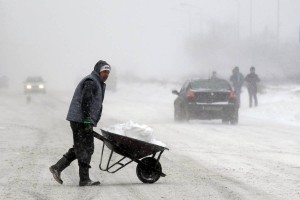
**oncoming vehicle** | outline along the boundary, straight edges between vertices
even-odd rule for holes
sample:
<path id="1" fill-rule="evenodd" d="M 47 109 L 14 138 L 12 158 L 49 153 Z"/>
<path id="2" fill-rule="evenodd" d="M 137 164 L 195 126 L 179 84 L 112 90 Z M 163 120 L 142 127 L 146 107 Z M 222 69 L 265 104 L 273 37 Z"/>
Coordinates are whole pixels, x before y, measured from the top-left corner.
<path id="1" fill-rule="evenodd" d="M 185 82 L 179 93 L 177 90 L 173 90 L 172 93 L 178 95 L 174 102 L 174 117 L 175 121 L 180 121 L 194 119 L 204 119 L 208 120 L 213 119 L 221 119 L 223 123 L 229 123 L 234 124 L 238 123 L 238 107 L 236 103 L 236 97 L 228 81 L 221 79 L 192 79 Z"/>
<path id="2" fill-rule="evenodd" d="M 34 76 L 36 77 L 28 77 L 24 83 L 24 92 L 25 94 L 36 93 L 46 93 L 45 83 L 42 77 L 38 76 Z"/>

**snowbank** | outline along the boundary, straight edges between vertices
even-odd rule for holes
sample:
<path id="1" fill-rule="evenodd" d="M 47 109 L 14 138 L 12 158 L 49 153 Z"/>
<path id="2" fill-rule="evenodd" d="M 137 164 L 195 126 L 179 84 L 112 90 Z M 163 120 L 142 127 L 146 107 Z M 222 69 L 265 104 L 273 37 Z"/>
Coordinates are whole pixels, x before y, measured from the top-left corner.
<path id="1" fill-rule="evenodd" d="M 161 146 L 166 147 L 166 146 L 163 142 L 156 140 L 153 133 L 153 129 L 146 125 L 141 125 L 130 120 L 130 121 L 127 122 L 122 124 L 117 124 L 104 129 L 105 130 L 109 132 L 125 136 L 133 138 L 140 140 L 157 145 Z"/>
<path id="2" fill-rule="evenodd" d="M 259 106 L 253 109 L 248 108 L 248 95 L 246 91 L 241 95 L 243 95 L 242 100 L 244 105 L 241 108 L 241 114 L 252 117 L 253 118 L 267 120 L 275 121 L 279 123 L 294 125 L 299 125 L 300 119 L 300 89 L 298 85 L 294 86 L 289 84 L 288 86 L 272 87 L 266 87 L 266 94 L 258 94 L 258 102 Z"/>

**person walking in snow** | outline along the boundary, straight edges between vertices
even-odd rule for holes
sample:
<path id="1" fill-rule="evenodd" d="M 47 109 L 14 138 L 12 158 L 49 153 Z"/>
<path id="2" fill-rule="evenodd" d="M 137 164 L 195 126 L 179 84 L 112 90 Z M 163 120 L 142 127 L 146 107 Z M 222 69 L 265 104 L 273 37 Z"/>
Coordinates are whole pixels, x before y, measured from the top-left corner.
<path id="1" fill-rule="evenodd" d="M 251 109 L 252 105 L 252 101 L 254 98 L 254 105 L 256 106 L 258 105 L 257 94 L 257 82 L 260 82 L 260 78 L 258 76 L 255 72 L 255 67 L 251 65 L 250 72 L 245 78 L 245 82 L 247 83 L 247 87 L 249 96 L 249 106 Z"/>
<path id="2" fill-rule="evenodd" d="M 61 172 L 70 165 L 70 163 L 76 159 L 78 160 L 80 181 L 79 182 L 79 186 L 87 186 L 100 185 L 100 181 L 92 181 L 89 176 L 89 171 L 92 155 L 94 151 L 94 144 L 93 127 L 96 127 L 101 117 L 102 111 L 102 105 L 104 97 L 106 84 L 104 83 L 107 79 L 111 70 L 110 65 L 106 62 L 101 60 L 96 63 L 91 74 L 82 79 L 76 88 L 69 109 L 66 120 L 70 121 L 70 125 L 73 133 L 73 147 L 68 150 L 57 163 L 53 165 L 49 168 L 54 178 L 58 183 L 62 184 L 63 182 L 61 178 Z"/>
<path id="3" fill-rule="evenodd" d="M 214 71 L 213 70 L 212 75 L 210 78 L 212 80 L 218 80 L 220 78 L 217 77 L 217 73 L 218 72 Z"/>
<path id="4" fill-rule="evenodd" d="M 243 81 L 244 83 L 244 78 L 243 74 L 239 72 L 239 67 L 236 66 L 232 71 L 232 76 L 231 74 L 230 80 L 232 84 L 235 94 L 237 98 L 237 105 L 239 109 L 240 106 L 240 97 L 242 89 Z"/>

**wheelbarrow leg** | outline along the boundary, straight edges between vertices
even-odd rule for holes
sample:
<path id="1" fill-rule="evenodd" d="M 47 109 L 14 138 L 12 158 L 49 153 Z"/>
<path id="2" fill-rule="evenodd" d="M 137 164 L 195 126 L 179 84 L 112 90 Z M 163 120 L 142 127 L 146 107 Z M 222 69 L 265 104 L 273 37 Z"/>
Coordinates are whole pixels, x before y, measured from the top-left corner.
<path id="1" fill-rule="evenodd" d="M 134 161 L 132 159 L 124 164 L 120 162 L 122 161 L 126 158 L 127 158 L 129 157 L 125 157 L 125 156 L 116 162 L 111 165 L 110 166 L 111 162 L 111 159 L 114 152 L 114 148 L 112 148 L 108 159 L 106 168 L 104 170 L 102 167 L 103 154 L 105 146 L 103 143 L 102 151 L 101 155 L 100 162 L 99 166 L 100 170 L 109 172 L 110 173 L 114 173 L 118 171 L 132 162 Z M 111 171 L 109 170 L 115 166 L 117 165 L 119 165 L 121 166 L 117 168 L 113 171 Z"/>

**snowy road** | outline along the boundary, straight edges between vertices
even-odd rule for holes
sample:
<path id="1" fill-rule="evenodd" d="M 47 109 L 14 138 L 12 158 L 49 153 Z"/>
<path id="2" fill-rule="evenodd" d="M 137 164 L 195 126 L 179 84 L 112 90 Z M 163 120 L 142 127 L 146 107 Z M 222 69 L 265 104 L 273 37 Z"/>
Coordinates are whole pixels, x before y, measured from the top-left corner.
<path id="1" fill-rule="evenodd" d="M 102 181 L 100 187 L 78 187 L 79 180 L 77 162 L 72 163 L 62 174 L 64 184 L 60 185 L 55 182 L 48 168 L 52 164 L 65 153 L 72 144 L 72 134 L 68 123 L 65 119 L 73 89 L 67 92 L 50 91 L 45 95 L 36 95 L 32 97 L 32 102 L 27 105 L 24 94 L 7 91 L 1 91 L 0 100 L 0 142 L 1 146 L 0 185 L 0 199 L 111 199 L 145 199 L 202 199 L 206 200 L 215 199 L 268 199 L 272 200 L 283 199 L 300 199 L 300 119 L 300 96 L 296 95 L 291 88 L 284 88 L 281 93 L 270 90 L 265 94 L 259 96 L 260 107 L 249 110 L 246 105 L 247 96 L 243 93 L 240 122 L 238 126 L 224 125 L 218 120 L 208 121 L 193 121 L 182 123 L 173 123 L 173 101 L 175 96 L 171 94 L 171 89 L 179 89 L 169 85 L 149 84 L 127 84 L 118 88 L 117 92 L 107 91 L 104 103 L 104 111 L 100 126 L 94 129 L 99 132 L 99 128 L 126 122 L 130 120 L 153 127 L 156 138 L 166 144 L 170 151 L 164 152 L 161 161 L 163 171 L 168 176 L 160 178 L 155 184 L 144 184 L 139 181 L 135 173 L 136 164 L 131 164 L 115 174 L 109 174 L 98 169 L 102 142 L 97 140 L 95 144 L 96 148 L 92 160 L 91 179 Z"/>

